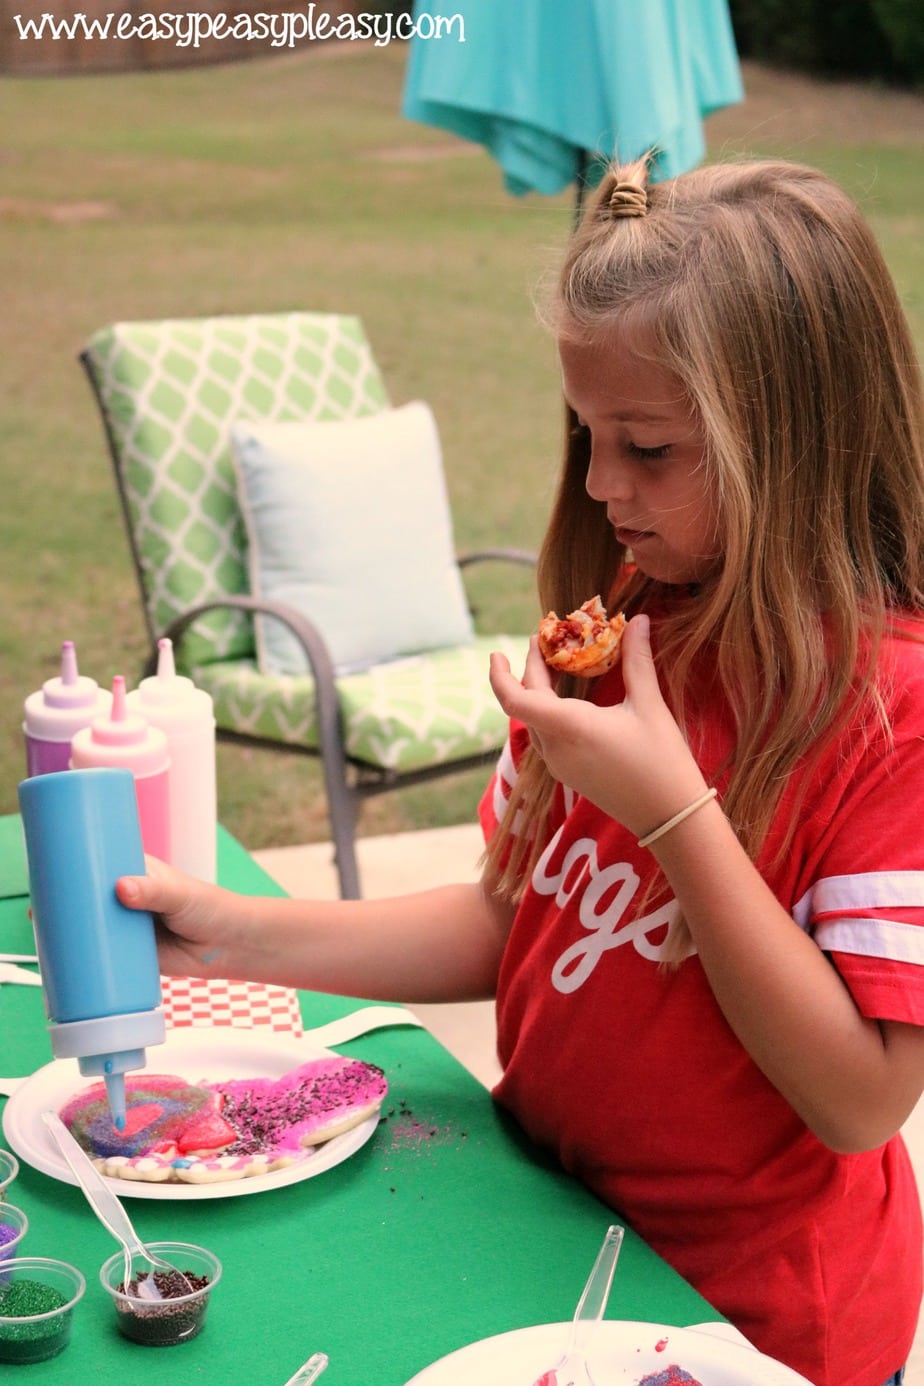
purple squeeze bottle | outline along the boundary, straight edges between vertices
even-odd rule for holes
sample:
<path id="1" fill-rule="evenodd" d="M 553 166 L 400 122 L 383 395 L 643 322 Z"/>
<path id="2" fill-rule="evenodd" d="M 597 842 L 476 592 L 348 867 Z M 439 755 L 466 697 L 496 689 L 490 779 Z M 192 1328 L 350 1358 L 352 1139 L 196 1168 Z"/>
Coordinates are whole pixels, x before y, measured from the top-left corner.
<path id="1" fill-rule="evenodd" d="M 69 769 L 72 737 L 96 718 L 107 715 L 111 704 L 111 693 L 100 688 L 94 679 L 79 674 L 74 643 L 68 639 L 62 645 L 60 675 L 45 681 L 44 685 L 25 699 L 23 728 L 26 750 L 27 777 Z"/>
<path id="2" fill-rule="evenodd" d="M 92 768 L 123 768 L 133 771 L 143 847 L 145 852 L 169 862 L 170 857 L 169 798 L 168 774 L 170 761 L 167 737 L 163 731 L 150 725 L 145 717 L 129 709 L 126 700 L 125 678 L 117 674 L 113 680 L 111 711 L 108 716 L 100 717 L 75 735 L 72 742 L 70 766 L 72 770 Z"/>

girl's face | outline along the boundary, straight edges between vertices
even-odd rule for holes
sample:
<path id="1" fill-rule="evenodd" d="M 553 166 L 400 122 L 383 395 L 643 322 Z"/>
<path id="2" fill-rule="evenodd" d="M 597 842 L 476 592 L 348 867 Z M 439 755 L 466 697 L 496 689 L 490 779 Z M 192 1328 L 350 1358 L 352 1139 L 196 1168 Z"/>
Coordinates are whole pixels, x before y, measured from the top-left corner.
<path id="1" fill-rule="evenodd" d="M 619 542 L 629 548 L 639 569 L 649 577 L 672 585 L 702 580 L 720 556 L 716 502 L 707 478 L 704 431 L 677 376 L 638 353 L 653 347 L 645 330 L 624 330 L 598 345 L 559 340 L 565 398 L 591 436 L 591 459 L 585 483 L 588 494 L 603 505 Z"/>

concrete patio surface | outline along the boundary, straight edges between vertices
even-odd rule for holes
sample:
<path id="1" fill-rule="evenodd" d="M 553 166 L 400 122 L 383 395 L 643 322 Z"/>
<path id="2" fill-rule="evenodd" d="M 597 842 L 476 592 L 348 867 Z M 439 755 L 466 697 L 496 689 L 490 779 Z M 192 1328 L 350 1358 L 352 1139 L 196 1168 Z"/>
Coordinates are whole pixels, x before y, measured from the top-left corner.
<path id="1" fill-rule="evenodd" d="M 367 897 L 394 895 L 456 881 L 478 879 L 482 837 L 477 824 L 360 839 L 357 847 L 363 891 Z M 500 1074 L 494 1047 L 493 1005 L 492 1001 L 442 1005 L 416 1004 L 412 1007 L 435 1037 L 489 1088 Z M 257 850 L 252 855 L 291 896 L 336 899 L 338 890 L 330 843 Z M 924 1098 L 903 1129 L 924 1199 Z M 905 1386 L 924 1386 L 924 1312 L 905 1378 Z"/>

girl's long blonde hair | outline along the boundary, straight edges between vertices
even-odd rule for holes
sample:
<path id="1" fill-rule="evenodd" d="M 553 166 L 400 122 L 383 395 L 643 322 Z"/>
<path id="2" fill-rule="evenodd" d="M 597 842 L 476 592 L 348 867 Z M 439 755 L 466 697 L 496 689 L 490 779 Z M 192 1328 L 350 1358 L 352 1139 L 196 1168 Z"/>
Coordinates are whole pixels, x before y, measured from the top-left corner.
<path id="1" fill-rule="evenodd" d="M 770 161 L 712 165 L 648 188 L 646 162 L 609 171 L 572 239 L 544 318 L 558 338 L 603 342 L 635 321 L 655 337 L 657 360 L 680 377 L 705 429 L 709 478 L 718 500 L 723 560 L 695 598 L 628 572 L 604 508 L 585 493 L 590 441 L 567 409 L 564 464 L 538 567 L 541 608 L 569 612 L 596 591 L 610 596 L 610 609 L 642 610 L 653 596 L 670 596 L 670 611 L 660 628 L 657 659 L 664 694 L 696 751 L 691 689 L 704 652 L 735 719 L 735 748 L 723 782 L 723 807 L 750 856 L 756 859 L 792 768 L 862 709 L 880 723 L 885 715 L 875 673 L 876 651 L 892 614 L 924 615 L 924 472 L 921 383 L 907 322 L 873 235 L 851 199 L 824 175 L 807 167 Z M 488 857 L 502 893 L 518 898 L 542 849 L 554 784 L 537 754 L 529 749 Z M 616 186 L 646 190 L 632 215 L 614 215 Z M 515 835 L 511 825 L 524 808 L 535 830 Z M 585 690 L 562 680 L 560 694 L 580 697 Z"/>

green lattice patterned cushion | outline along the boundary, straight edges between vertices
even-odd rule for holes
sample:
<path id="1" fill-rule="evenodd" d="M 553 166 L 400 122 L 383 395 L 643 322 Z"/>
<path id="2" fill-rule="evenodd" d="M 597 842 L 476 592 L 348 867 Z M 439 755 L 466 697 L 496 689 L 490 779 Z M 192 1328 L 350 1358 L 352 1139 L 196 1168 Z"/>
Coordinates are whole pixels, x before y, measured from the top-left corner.
<path id="1" fill-rule="evenodd" d="M 120 323 L 93 335 L 83 355 L 100 396 L 131 521 L 151 625 L 159 633 L 184 610 L 211 597 L 247 592 L 246 545 L 229 446 L 229 429 L 236 420 L 273 421 L 359 417 L 389 407 L 388 395 L 358 318 L 311 312 L 273 315 Z M 192 664 L 251 656 L 254 651 L 252 620 L 238 613 L 220 611 L 201 618 L 183 640 L 183 663 Z"/>
<path id="2" fill-rule="evenodd" d="M 527 637 L 480 636 L 467 646 L 394 661 L 366 672 L 338 678 L 337 688 L 344 724 L 346 753 L 366 763 L 403 772 L 429 765 L 448 763 L 501 747 L 506 736 L 507 722 L 488 683 L 488 656 L 495 649 L 506 653 L 515 672 L 523 669 L 528 646 Z M 312 680 L 308 676 L 267 678 L 259 673 L 252 659 L 207 664 L 192 671 L 195 682 L 213 696 L 218 726 L 291 744 L 317 747 Z"/>

